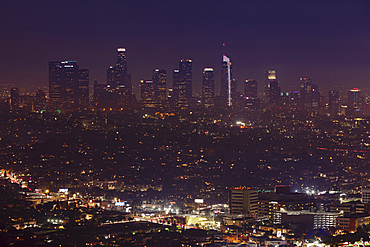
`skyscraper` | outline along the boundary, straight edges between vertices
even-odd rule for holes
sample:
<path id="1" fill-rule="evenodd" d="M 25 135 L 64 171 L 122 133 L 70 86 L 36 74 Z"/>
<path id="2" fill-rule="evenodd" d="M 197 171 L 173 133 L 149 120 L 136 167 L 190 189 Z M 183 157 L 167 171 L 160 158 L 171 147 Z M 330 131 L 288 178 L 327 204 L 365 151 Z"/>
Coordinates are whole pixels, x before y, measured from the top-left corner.
<path id="1" fill-rule="evenodd" d="M 112 88 L 116 88 L 118 87 L 122 92 L 127 94 L 131 94 L 132 89 L 131 80 L 131 76 L 128 72 L 127 62 L 125 53 L 126 49 L 122 47 L 118 48 L 117 49 L 117 61 L 115 66 L 110 66 L 107 70 L 107 84 Z"/>
<path id="2" fill-rule="evenodd" d="M 238 188 L 234 188 L 230 189 L 229 194 L 229 203 L 230 213 L 233 214 L 241 215 L 250 216 L 256 215 L 258 212 L 258 192 L 256 189 L 252 189 L 244 187 L 236 187 Z"/>
<path id="3" fill-rule="evenodd" d="M 362 109 L 361 100 L 361 90 L 357 88 L 353 88 L 348 91 L 348 107 L 353 108 L 357 108 Z"/>
<path id="4" fill-rule="evenodd" d="M 331 90 L 330 92 L 329 90 L 329 104 L 328 102 L 330 112 L 333 114 L 335 114 L 339 113 L 339 109 L 340 105 L 339 100 L 339 91 L 335 90 Z"/>
<path id="5" fill-rule="evenodd" d="M 305 77 L 301 77 L 300 80 L 301 85 L 300 86 L 300 97 L 301 103 L 303 108 L 308 108 L 312 106 L 312 79 L 310 78 Z"/>
<path id="6" fill-rule="evenodd" d="M 141 81 L 140 87 L 141 85 L 141 96 L 143 104 L 143 106 L 148 107 L 154 107 L 156 102 L 155 97 L 155 84 L 153 80 L 141 80 L 140 83 Z"/>
<path id="7" fill-rule="evenodd" d="M 180 98 L 185 96 L 187 104 L 189 104 L 192 97 L 192 60 L 190 59 L 181 59 L 179 64 L 180 76 L 180 81 L 179 94 Z"/>
<path id="8" fill-rule="evenodd" d="M 15 87 L 13 87 L 12 89 L 11 87 L 10 94 L 10 106 L 12 110 L 15 110 L 19 108 L 20 98 L 19 93 L 19 89 Z"/>
<path id="9" fill-rule="evenodd" d="M 253 79 L 247 79 L 246 81 L 245 79 L 244 93 L 245 97 L 250 98 L 257 98 L 257 81 Z"/>
<path id="10" fill-rule="evenodd" d="M 186 104 L 186 102 L 180 102 L 180 96 L 179 98 L 180 93 L 180 89 L 181 85 L 180 80 L 180 70 L 178 69 L 174 69 L 173 72 L 173 101 L 174 101 L 176 106 L 183 105 L 181 104 Z"/>
<path id="11" fill-rule="evenodd" d="M 77 106 L 78 102 L 78 98 L 79 94 L 78 95 L 79 77 L 79 67 L 76 61 L 62 61 L 61 63 L 63 74 L 64 87 L 65 91 L 64 100 L 64 108 L 72 108 Z"/>
<path id="12" fill-rule="evenodd" d="M 166 100 L 166 70 L 155 69 L 154 71 L 153 69 L 152 81 L 153 79 L 155 94 L 155 101 L 160 104 L 164 104 Z"/>
<path id="13" fill-rule="evenodd" d="M 89 69 L 81 69 L 83 68 L 79 69 L 79 75 L 78 94 L 78 104 L 80 107 L 83 106 L 85 107 L 89 105 Z"/>
<path id="14" fill-rule="evenodd" d="M 310 106 L 315 108 L 317 108 L 315 109 L 320 108 L 320 103 L 321 95 L 320 90 L 318 86 L 319 85 L 313 84 L 312 83 L 311 90 L 311 99 Z"/>
<path id="15" fill-rule="evenodd" d="M 50 61 L 49 64 L 49 92 L 50 104 L 51 108 L 56 109 L 61 107 L 64 96 L 65 89 L 63 71 L 61 64 L 61 61 Z"/>
<path id="16" fill-rule="evenodd" d="M 225 55 L 223 55 L 223 59 L 221 69 L 221 96 L 226 97 L 227 97 L 227 105 L 230 106 L 232 105 L 232 65 L 231 61 L 229 57 Z"/>
<path id="17" fill-rule="evenodd" d="M 88 69 L 79 69 L 79 66 L 76 61 L 65 61 L 49 61 L 49 93 L 50 103 L 51 107 L 55 109 L 62 108 L 74 108 L 78 106 L 80 102 L 80 97 L 84 96 L 86 101 L 86 93 L 88 96 L 88 86 L 89 82 L 88 75 Z M 80 93 L 80 89 L 82 90 Z"/>
<path id="18" fill-rule="evenodd" d="M 269 103 L 276 103 L 279 101 L 280 97 L 280 93 L 281 89 L 280 88 L 279 83 L 276 78 L 276 71 L 274 70 L 267 70 L 265 73 L 265 97 Z"/>
<path id="19" fill-rule="evenodd" d="M 215 90 L 214 79 L 214 75 L 213 68 L 204 68 L 203 75 L 202 94 L 202 98 L 203 104 L 207 107 L 215 106 L 214 105 L 214 96 Z"/>
<path id="20" fill-rule="evenodd" d="M 40 112 L 41 110 L 45 110 L 46 106 L 46 101 L 45 92 L 42 90 L 37 90 L 36 93 L 34 101 L 34 111 Z"/>

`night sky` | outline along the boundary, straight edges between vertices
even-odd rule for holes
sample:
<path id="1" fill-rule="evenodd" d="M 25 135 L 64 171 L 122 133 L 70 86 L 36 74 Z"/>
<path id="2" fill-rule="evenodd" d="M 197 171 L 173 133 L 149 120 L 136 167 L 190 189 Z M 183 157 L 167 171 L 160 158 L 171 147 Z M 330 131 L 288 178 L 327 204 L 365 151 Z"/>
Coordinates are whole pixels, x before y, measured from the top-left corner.
<path id="1" fill-rule="evenodd" d="M 256 1 L 208 1 L 204 0 L 192 1 L 131 1 L 127 0 L 111 1 L 9 1 L 1 0 L 0 5 L 0 30 L 1 36 L 0 83 L 48 85 L 48 60 L 76 60 L 82 68 L 90 68 L 90 84 L 96 78 L 101 83 L 106 83 L 106 69 L 116 62 L 116 47 L 127 47 L 128 70 L 131 75 L 135 93 L 139 91 L 139 79 L 151 79 L 152 69 L 158 68 L 167 70 L 167 87 L 172 87 L 172 70 L 178 68 L 179 58 L 193 58 L 193 93 L 199 93 L 202 79 L 202 71 L 204 67 L 215 67 L 216 93 L 219 93 L 221 59 L 223 50 L 222 43 L 226 43 L 224 50 L 230 57 L 233 63 L 234 78 L 237 78 L 239 91 L 243 91 L 243 81 L 249 77 L 258 80 L 260 90 L 264 82 L 264 70 L 276 68 L 282 91 L 299 90 L 299 77 L 305 76 L 313 78 L 313 83 L 318 84 L 325 94 L 334 85 L 356 86 L 362 89 L 370 88 L 370 0 L 339 1 L 339 0 L 301 1 L 260 0 Z"/>

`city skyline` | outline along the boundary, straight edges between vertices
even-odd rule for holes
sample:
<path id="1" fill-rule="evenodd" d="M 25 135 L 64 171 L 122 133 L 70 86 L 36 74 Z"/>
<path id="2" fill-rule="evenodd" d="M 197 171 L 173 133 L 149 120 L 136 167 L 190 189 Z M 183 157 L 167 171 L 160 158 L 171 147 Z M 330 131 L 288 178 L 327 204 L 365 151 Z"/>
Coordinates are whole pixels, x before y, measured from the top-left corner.
<path id="1" fill-rule="evenodd" d="M 312 77 L 316 84 L 324 88 L 329 88 L 334 85 L 356 86 L 366 90 L 367 78 L 366 70 L 369 66 L 367 45 L 370 36 L 366 28 L 369 18 L 365 11 L 369 8 L 369 3 L 365 1 L 350 2 L 346 1 L 304 1 L 300 2 L 284 1 L 277 3 L 272 1 L 239 3 L 231 2 L 224 7 L 219 0 L 210 4 L 190 2 L 186 5 L 178 3 L 166 4 L 143 1 L 126 5 L 116 2 L 109 4 L 98 2 L 87 4 L 80 2 L 72 10 L 65 6 L 57 6 L 56 2 L 42 5 L 27 3 L 17 6 L 13 3 L 3 3 L 1 29 L 5 37 L 1 42 L 3 47 L 7 47 L 4 53 L 0 73 L 0 83 L 47 85 L 47 61 L 68 59 L 79 61 L 80 65 L 90 70 L 90 85 L 95 78 L 100 83 L 106 83 L 106 68 L 111 64 L 115 48 L 123 46 L 127 48 L 127 59 L 134 92 L 139 93 L 140 78 L 150 78 L 153 68 L 161 68 L 172 72 L 180 58 L 191 58 L 193 62 L 193 92 L 201 93 L 203 67 L 215 67 L 215 77 L 216 93 L 220 92 L 220 65 L 223 52 L 231 57 L 233 62 L 233 77 L 240 82 L 252 78 L 262 83 L 264 70 L 275 68 L 279 74 L 279 82 L 284 90 L 294 90 L 299 88 L 299 77 Z M 172 73 L 168 73 L 167 83 L 172 81 Z M 113 15 L 122 10 L 125 15 Z M 70 14 L 76 18 L 62 18 Z M 17 15 L 12 15 L 13 11 L 17 11 Z M 22 73 L 15 73 L 21 68 Z"/>

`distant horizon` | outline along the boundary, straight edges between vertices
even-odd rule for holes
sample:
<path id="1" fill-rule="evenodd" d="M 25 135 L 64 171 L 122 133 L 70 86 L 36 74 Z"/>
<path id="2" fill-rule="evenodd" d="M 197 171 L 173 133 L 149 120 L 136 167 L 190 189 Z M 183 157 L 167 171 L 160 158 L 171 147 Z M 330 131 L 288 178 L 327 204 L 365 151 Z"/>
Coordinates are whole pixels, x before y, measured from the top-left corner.
<path id="1" fill-rule="evenodd" d="M 299 77 L 310 77 L 324 92 L 340 84 L 348 88 L 357 87 L 366 92 L 369 84 L 368 71 L 370 67 L 370 31 L 368 27 L 369 19 L 370 2 L 365 0 L 353 1 L 339 0 L 317 1 L 232 1 L 226 2 L 217 0 L 210 3 L 196 1 L 164 3 L 145 0 L 133 3 L 96 1 L 87 3 L 67 1 L 62 6 L 56 2 L 37 3 L 22 0 L 15 2 L 2 2 L 0 10 L 0 30 L 3 35 L 0 44 L 4 49 L 0 63 L 0 83 L 48 85 L 48 61 L 65 59 L 77 61 L 81 68 L 88 68 L 90 72 L 90 84 L 97 78 L 99 83 L 106 83 L 106 70 L 116 62 L 116 47 L 126 47 L 128 71 L 132 76 L 133 91 L 138 94 L 140 90 L 139 85 L 141 79 L 150 79 L 153 68 L 167 69 L 167 88 L 172 87 L 172 70 L 178 68 L 179 59 L 190 57 L 193 61 L 193 93 L 200 93 L 203 67 L 214 67 L 215 76 L 216 94 L 220 92 L 220 72 L 223 52 L 229 56 L 233 64 L 233 77 L 238 80 L 238 90 L 242 91 L 244 80 L 252 78 L 258 81 L 258 91 L 261 92 L 264 82 L 264 70 L 275 69 L 283 92 L 299 89 Z"/>

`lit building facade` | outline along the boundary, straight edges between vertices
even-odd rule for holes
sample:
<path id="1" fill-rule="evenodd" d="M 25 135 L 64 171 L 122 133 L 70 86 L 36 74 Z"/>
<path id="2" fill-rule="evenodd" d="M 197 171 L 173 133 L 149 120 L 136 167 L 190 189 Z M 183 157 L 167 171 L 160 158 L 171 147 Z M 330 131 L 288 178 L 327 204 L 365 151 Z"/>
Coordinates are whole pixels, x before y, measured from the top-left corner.
<path id="1" fill-rule="evenodd" d="M 214 82 L 214 73 L 213 68 L 204 68 L 203 75 L 202 94 L 202 100 L 205 107 L 210 107 L 214 106 L 215 87 Z"/>
<path id="2" fill-rule="evenodd" d="M 34 111 L 39 112 L 43 110 L 45 110 L 46 106 L 46 99 L 45 92 L 42 90 L 37 90 L 36 93 L 34 101 Z"/>
<path id="3" fill-rule="evenodd" d="M 308 108 L 311 106 L 312 96 L 312 78 L 302 77 L 300 79 L 300 96 L 301 104 L 303 108 Z"/>
<path id="4" fill-rule="evenodd" d="M 192 97 L 192 60 L 190 59 L 181 59 L 179 63 L 179 69 L 175 69 L 173 72 L 173 87 L 174 99 L 176 102 L 176 106 L 181 107 L 188 106 L 191 101 Z"/>
<path id="5" fill-rule="evenodd" d="M 10 94 L 10 106 L 12 110 L 15 110 L 19 108 L 20 99 L 19 90 L 18 88 L 14 87 L 12 89 L 11 87 Z"/>
<path id="6" fill-rule="evenodd" d="M 329 90 L 329 94 L 328 96 L 329 100 L 328 104 L 330 112 L 333 114 L 337 114 L 339 113 L 340 105 L 339 91 L 335 90 L 331 90 L 330 92 Z"/>
<path id="7" fill-rule="evenodd" d="M 179 96 L 179 100 L 182 102 L 186 102 L 187 106 L 189 104 L 192 97 L 192 60 L 190 59 L 181 59 L 179 65 L 180 75 Z"/>
<path id="8" fill-rule="evenodd" d="M 244 96 L 248 98 L 257 98 L 257 81 L 253 79 L 247 79 L 246 81 L 245 79 L 244 92 Z"/>
<path id="9" fill-rule="evenodd" d="M 265 73 L 265 97 L 268 103 L 278 103 L 280 100 L 280 95 L 281 89 L 279 85 L 279 81 L 276 78 L 276 71 L 274 70 L 267 70 Z"/>
<path id="10" fill-rule="evenodd" d="M 238 188 L 233 188 L 229 190 L 229 204 L 230 214 L 242 215 L 251 216 L 256 215 L 258 212 L 258 191 L 255 189 L 253 189 L 245 187 L 236 187 Z"/>
<path id="11" fill-rule="evenodd" d="M 87 69 L 79 69 L 79 74 L 78 95 L 78 102 L 80 107 L 85 107 L 89 105 L 89 70 Z"/>
<path id="12" fill-rule="evenodd" d="M 140 82 L 141 92 L 141 96 L 144 108 L 145 107 L 154 107 L 156 103 L 155 92 L 155 84 L 153 80 L 141 80 Z"/>
<path id="13" fill-rule="evenodd" d="M 232 63 L 229 57 L 225 55 L 223 55 L 223 59 L 221 67 L 221 96 L 226 97 L 227 97 L 227 105 L 230 106 L 232 105 Z"/>
<path id="14" fill-rule="evenodd" d="M 348 107 L 355 108 L 362 108 L 361 103 L 361 90 L 357 88 L 353 88 L 348 91 Z"/>
<path id="15" fill-rule="evenodd" d="M 126 48 L 120 47 L 121 48 L 117 48 L 117 61 L 115 66 L 110 66 L 107 70 L 107 84 L 112 88 L 117 88 L 124 93 L 129 95 L 132 91 L 131 78 L 131 74 L 128 74 L 128 69 L 126 55 Z"/>
<path id="16" fill-rule="evenodd" d="M 85 97 L 81 101 L 87 104 L 88 100 L 89 73 L 88 69 L 79 69 L 79 66 L 76 61 L 49 61 L 49 92 L 50 104 L 51 108 L 55 109 L 62 108 L 77 108 L 80 102 L 80 97 Z"/>
<path id="17" fill-rule="evenodd" d="M 160 104 L 164 104 L 166 101 L 166 70 L 155 69 L 153 72 L 152 81 L 153 79 L 155 94 L 154 92 L 155 101 Z"/>

